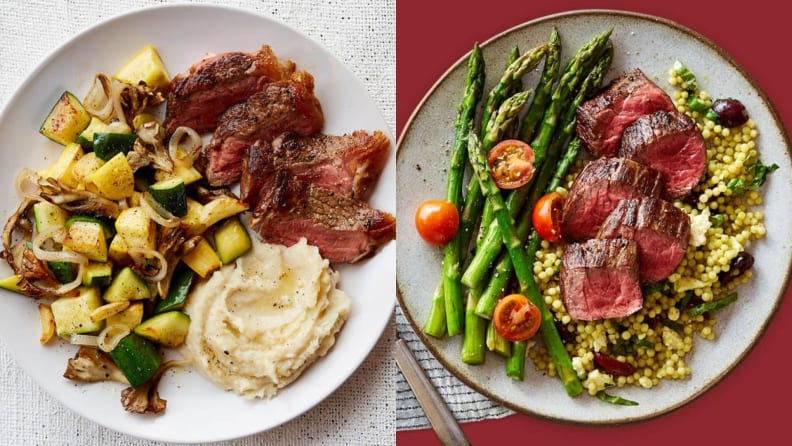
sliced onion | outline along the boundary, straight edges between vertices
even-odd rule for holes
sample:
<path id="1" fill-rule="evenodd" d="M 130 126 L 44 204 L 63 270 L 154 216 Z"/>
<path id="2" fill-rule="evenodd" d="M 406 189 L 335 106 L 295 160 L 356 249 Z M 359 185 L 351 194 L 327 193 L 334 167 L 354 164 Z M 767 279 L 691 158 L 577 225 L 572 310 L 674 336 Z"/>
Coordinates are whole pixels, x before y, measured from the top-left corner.
<path id="1" fill-rule="evenodd" d="M 121 95 L 125 86 L 112 84 L 112 95 L 113 107 L 115 112 L 115 116 L 118 121 L 128 126 L 124 113 L 121 101 Z"/>
<path id="2" fill-rule="evenodd" d="M 83 265 L 88 263 L 88 258 L 84 255 L 76 252 L 60 251 L 47 251 L 41 248 L 44 243 L 51 238 L 61 244 L 66 236 L 66 228 L 61 226 L 53 226 L 40 233 L 36 234 L 33 238 L 32 242 L 34 255 L 40 260 L 45 261 L 54 261 L 74 263 Z"/>
<path id="3" fill-rule="evenodd" d="M 152 276 L 142 276 L 146 281 L 153 282 L 159 282 L 167 275 L 168 263 L 164 256 L 156 250 L 143 248 L 129 248 L 128 253 L 134 258 L 139 255 L 145 258 L 154 257 L 159 261 L 159 269 L 156 275 Z"/>
<path id="4" fill-rule="evenodd" d="M 187 167 L 191 167 L 198 155 L 203 143 L 201 136 L 196 131 L 189 127 L 184 126 L 180 126 L 173 133 L 169 141 L 168 150 L 170 157 L 176 165 Z M 182 146 L 180 143 L 187 135 L 186 145 Z"/>
<path id="5" fill-rule="evenodd" d="M 153 199 L 149 193 L 145 192 L 141 198 L 140 204 L 143 209 L 150 218 L 161 226 L 170 228 L 179 226 L 181 220 L 168 211 Z"/>
<path id="6" fill-rule="evenodd" d="M 38 183 L 38 174 L 27 168 L 23 168 L 17 175 L 15 179 L 15 187 L 16 191 L 20 196 L 38 201 L 42 201 L 42 197 L 38 194 L 40 190 Z"/>
<path id="7" fill-rule="evenodd" d="M 70 343 L 76 345 L 86 346 L 93 347 L 98 347 L 98 336 L 94 335 L 76 334 L 72 334 L 70 338 Z"/>
<path id="8" fill-rule="evenodd" d="M 85 97 L 83 103 L 84 108 L 92 115 L 103 121 L 108 121 L 112 114 L 114 106 L 112 81 L 109 76 L 103 73 L 97 73 L 94 79 L 93 85 Z"/>
<path id="9" fill-rule="evenodd" d="M 108 353 L 114 349 L 120 341 L 130 333 L 129 327 L 118 324 L 108 325 L 99 333 L 97 341 L 97 346 L 103 351 Z"/>
<path id="10" fill-rule="evenodd" d="M 83 263 L 78 263 L 78 270 L 73 281 L 52 287 L 48 286 L 45 282 L 39 281 L 35 282 L 35 286 L 53 295 L 62 295 L 79 287 L 82 283 L 85 267 Z"/>

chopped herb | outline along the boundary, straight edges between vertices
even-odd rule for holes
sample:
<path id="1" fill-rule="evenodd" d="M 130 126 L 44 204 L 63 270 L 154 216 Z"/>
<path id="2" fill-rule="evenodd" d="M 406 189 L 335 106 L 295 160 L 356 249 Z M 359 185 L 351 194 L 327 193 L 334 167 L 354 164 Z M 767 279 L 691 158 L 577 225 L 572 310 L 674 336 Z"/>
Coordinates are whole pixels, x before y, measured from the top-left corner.
<path id="1" fill-rule="evenodd" d="M 734 194 L 739 195 L 743 194 L 746 190 L 746 185 L 744 179 L 733 178 L 727 183 L 726 187 L 731 190 Z"/>
<path id="2" fill-rule="evenodd" d="M 617 405 L 630 406 L 635 406 L 639 404 L 634 401 L 628 400 L 618 396 L 611 395 L 607 393 L 603 390 L 600 391 L 595 395 L 601 400 L 608 403 Z"/>
<path id="3" fill-rule="evenodd" d="M 672 68 L 677 75 L 682 79 L 683 83 L 682 88 L 690 92 L 695 92 L 697 89 L 697 81 L 695 75 L 683 64 L 678 60 L 673 63 Z"/>
<path id="4" fill-rule="evenodd" d="M 720 299 L 714 301 L 708 302 L 703 303 L 694 307 L 690 311 L 690 315 L 695 316 L 720 309 L 725 307 L 737 300 L 737 293 L 733 292 Z"/>
<path id="5" fill-rule="evenodd" d="M 754 176 L 749 185 L 750 189 L 756 189 L 760 187 L 764 184 L 766 180 L 768 175 L 779 168 L 778 164 L 765 165 L 761 163 L 761 160 L 746 166 L 747 171 L 753 173 Z"/>
<path id="6" fill-rule="evenodd" d="M 716 113 L 712 110 L 711 109 L 706 112 L 705 118 L 709 120 L 714 122 L 718 122 L 718 117 Z"/>
<path id="7" fill-rule="evenodd" d="M 655 348 L 655 344 L 648 340 L 643 338 L 640 338 L 636 335 L 632 335 L 630 341 L 634 344 L 643 347 L 651 349 Z"/>
<path id="8" fill-rule="evenodd" d="M 714 214 L 712 215 L 711 215 L 710 219 L 712 226 L 718 228 L 723 226 L 724 222 L 724 216 L 721 214 Z"/>
<path id="9" fill-rule="evenodd" d="M 687 106 L 692 110 L 701 113 L 707 113 L 710 109 L 710 105 L 704 102 L 695 96 L 690 96 L 687 102 Z"/>

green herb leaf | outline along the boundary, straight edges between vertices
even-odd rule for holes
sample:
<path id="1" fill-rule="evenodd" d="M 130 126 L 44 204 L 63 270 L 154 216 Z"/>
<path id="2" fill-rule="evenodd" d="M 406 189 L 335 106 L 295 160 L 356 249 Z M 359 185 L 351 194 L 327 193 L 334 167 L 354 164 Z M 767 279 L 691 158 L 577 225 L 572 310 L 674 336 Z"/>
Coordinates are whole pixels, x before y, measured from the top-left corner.
<path id="1" fill-rule="evenodd" d="M 734 178 L 727 183 L 726 187 L 731 190 L 734 194 L 739 195 L 743 194 L 746 190 L 746 185 L 744 179 Z"/>
<path id="2" fill-rule="evenodd" d="M 762 161 L 758 161 L 747 166 L 746 165 L 746 169 L 754 175 L 749 185 L 749 189 L 757 189 L 763 185 L 766 180 L 768 175 L 779 168 L 778 164 L 765 165 L 760 162 Z"/>
<path id="3" fill-rule="evenodd" d="M 724 223 L 724 216 L 721 214 L 715 214 L 711 215 L 710 219 L 712 226 L 718 228 L 718 227 L 722 227 Z"/>
<path id="4" fill-rule="evenodd" d="M 637 406 L 639 403 L 631 400 L 628 400 L 618 396 L 611 395 L 607 393 L 603 390 L 596 393 L 597 398 L 603 401 L 611 404 L 627 406 Z"/>

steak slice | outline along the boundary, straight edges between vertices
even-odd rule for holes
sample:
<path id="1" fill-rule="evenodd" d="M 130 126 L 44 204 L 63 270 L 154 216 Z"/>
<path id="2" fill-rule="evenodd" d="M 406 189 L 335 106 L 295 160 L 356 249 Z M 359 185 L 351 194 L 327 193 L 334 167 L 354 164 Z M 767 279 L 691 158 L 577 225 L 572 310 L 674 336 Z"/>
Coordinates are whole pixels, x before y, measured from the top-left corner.
<path id="1" fill-rule="evenodd" d="M 356 199 L 363 199 L 379 177 L 386 163 L 391 142 L 381 131 L 375 131 L 372 135 L 361 129 L 350 134 L 340 136 L 330 135 L 319 135 L 303 136 L 290 132 L 282 134 L 271 143 L 261 140 L 252 145 L 243 165 L 240 189 L 242 200 L 249 205 L 254 205 L 258 199 L 258 191 L 273 188 L 274 172 L 281 170 L 287 171 L 293 177 Z"/>
<path id="2" fill-rule="evenodd" d="M 643 305 L 642 293 L 639 280 L 637 249 L 637 243 L 631 240 L 614 238 L 616 239 L 592 239 L 582 243 L 570 243 L 565 250 L 560 271 L 560 285 L 562 298 L 568 314 L 574 319 L 587 321 L 625 317 L 639 310 Z"/>
<path id="3" fill-rule="evenodd" d="M 259 234 L 264 241 L 291 246 L 304 236 L 311 245 L 318 247 L 321 255 L 332 263 L 345 262 L 352 263 L 374 254 L 378 247 L 394 239 L 396 235 L 396 219 L 391 214 L 372 208 L 364 202 L 346 196 L 291 177 L 287 172 L 276 172 L 272 188 L 260 190 L 259 201 L 252 212 L 251 228 Z"/>
<path id="4" fill-rule="evenodd" d="M 196 63 L 185 72 L 174 77 L 168 87 L 166 113 L 164 128 L 169 136 L 178 126 L 187 126 L 199 132 L 205 132 L 214 129 L 221 114 L 230 106 L 242 102 L 271 82 L 289 79 L 294 74 L 295 64 L 288 60 L 279 60 L 268 45 L 263 45 L 257 53 L 229 52 L 205 58 Z"/>
<path id="5" fill-rule="evenodd" d="M 700 131 L 693 120 L 685 114 L 676 112 L 658 111 L 652 114 L 639 118 L 624 131 L 618 153 L 622 157 L 633 159 L 660 172 L 664 179 L 664 197 L 672 200 L 687 195 L 700 180 L 706 168 L 707 162 L 705 143 Z"/>
<path id="6" fill-rule="evenodd" d="M 632 198 L 643 196 L 659 196 L 662 190 L 661 177 L 659 173 L 632 160 L 621 158 L 600 158 L 586 165 L 575 180 L 564 203 L 561 219 L 561 227 L 563 238 L 571 241 L 588 239 L 594 237 L 602 224 L 621 199 Z"/>
<path id="7" fill-rule="evenodd" d="M 321 106 L 313 91 L 313 79 L 310 74 L 301 71 L 302 75 L 295 80 L 275 82 L 266 85 L 263 90 L 251 96 L 247 101 L 233 106 L 223 113 L 211 141 L 202 149 L 202 154 L 206 177 L 210 185 L 216 186 L 232 185 L 240 179 L 243 159 L 247 157 L 249 147 L 258 140 L 271 141 L 282 133 L 288 131 L 304 135 L 314 134 L 320 130 L 324 122 Z"/>
<path id="8" fill-rule="evenodd" d="M 639 268 L 641 280 L 650 283 L 665 279 L 674 271 L 685 256 L 690 237 L 690 220 L 688 215 L 669 202 L 658 198 L 644 197 L 642 198 L 622 200 L 608 217 L 597 234 L 597 238 L 627 238 L 635 241 L 638 246 Z"/>
<path id="9" fill-rule="evenodd" d="M 577 133 L 587 147 L 589 152 L 596 156 L 615 156 L 624 130 L 637 119 L 643 116 L 659 110 L 672 111 L 676 110 L 672 100 L 662 89 L 647 78 L 641 70 L 637 68 L 613 80 L 603 92 L 580 105 L 576 110 L 577 118 Z"/>

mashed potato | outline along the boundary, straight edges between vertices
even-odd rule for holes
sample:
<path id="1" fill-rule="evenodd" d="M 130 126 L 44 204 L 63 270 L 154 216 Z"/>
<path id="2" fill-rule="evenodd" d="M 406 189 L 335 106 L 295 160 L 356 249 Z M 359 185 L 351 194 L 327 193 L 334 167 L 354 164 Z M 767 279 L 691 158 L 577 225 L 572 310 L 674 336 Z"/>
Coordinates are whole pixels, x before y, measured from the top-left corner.
<path id="1" fill-rule="evenodd" d="M 292 247 L 255 243 L 251 252 L 213 274 L 210 279 L 197 285 L 188 300 L 185 310 L 191 317 L 191 326 L 182 352 L 193 359 L 195 367 L 205 376 L 223 388 L 249 398 L 273 397 L 278 390 L 295 380 L 305 368 L 327 352 L 335 342 L 335 335 L 345 323 L 351 302 L 346 294 L 337 288 L 338 274 L 329 268 L 329 263 L 320 257 L 318 250 L 303 239 Z"/>

